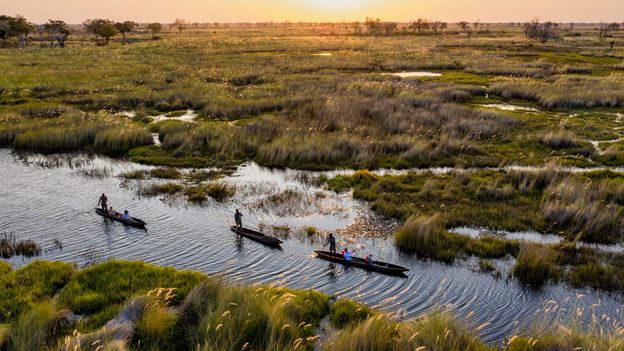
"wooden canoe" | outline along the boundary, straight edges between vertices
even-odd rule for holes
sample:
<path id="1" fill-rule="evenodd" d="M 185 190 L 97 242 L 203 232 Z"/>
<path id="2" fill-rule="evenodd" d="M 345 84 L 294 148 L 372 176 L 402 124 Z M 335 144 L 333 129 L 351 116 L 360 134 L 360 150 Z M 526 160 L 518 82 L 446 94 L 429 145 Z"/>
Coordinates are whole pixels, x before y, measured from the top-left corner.
<path id="1" fill-rule="evenodd" d="M 231 226 L 231 230 L 238 235 L 242 236 L 269 246 L 273 247 L 278 248 L 282 242 L 281 240 L 275 237 L 264 234 L 258 231 L 252 230 L 253 229 L 244 228 L 241 230 L 236 228 L 236 226 Z"/>
<path id="2" fill-rule="evenodd" d="M 327 251 L 316 250 L 315 252 L 319 258 L 338 263 L 340 263 L 346 266 L 351 266 L 371 271 L 392 275 L 401 276 L 405 276 L 405 272 L 409 271 L 409 269 L 396 265 L 379 261 L 375 261 L 371 264 L 368 264 L 363 258 L 353 257 L 351 261 L 346 261 L 340 253 L 334 253 Z"/>
<path id="3" fill-rule="evenodd" d="M 132 219 L 128 220 L 122 219 L 121 217 L 115 216 L 110 215 L 108 212 L 100 208 L 96 208 L 95 210 L 97 214 L 98 214 L 104 217 L 124 224 L 124 225 L 145 229 L 146 224 L 147 223 L 142 220 L 134 217 L 129 217 Z"/>

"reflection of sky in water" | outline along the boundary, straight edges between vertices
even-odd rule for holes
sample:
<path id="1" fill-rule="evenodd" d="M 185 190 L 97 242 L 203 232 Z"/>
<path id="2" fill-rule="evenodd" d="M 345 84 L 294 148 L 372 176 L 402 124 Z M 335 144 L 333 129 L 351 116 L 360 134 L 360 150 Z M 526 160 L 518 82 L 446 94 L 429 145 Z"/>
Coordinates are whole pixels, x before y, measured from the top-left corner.
<path id="1" fill-rule="evenodd" d="M 497 279 L 490 275 L 479 273 L 467 262 L 451 265 L 419 260 L 396 250 L 392 239 L 356 239 L 350 246 L 359 250 L 356 255 L 374 254 L 377 260 L 395 263 L 410 268 L 407 278 L 396 278 L 330 263 L 314 257 L 311 252 L 320 247 L 322 238 L 303 234 L 301 227 L 312 225 L 324 230 L 343 228 L 354 222 L 358 213 L 367 213 L 366 205 L 353 200 L 349 194 L 337 195 L 299 181 L 302 174 L 310 176 L 319 174 L 287 170 L 269 170 L 250 163 L 222 181 L 238 186 L 237 196 L 221 204 L 211 200 L 204 206 L 190 206 L 183 199 L 163 201 L 160 197 L 142 197 L 137 194 L 138 181 L 126 181 L 115 176 L 123 172 L 151 167 L 100 157 L 63 157 L 59 159 L 28 157 L 31 166 L 17 160 L 4 148 L 0 153 L 0 200 L 0 232 L 13 232 L 21 239 L 32 239 L 41 244 L 44 250 L 40 259 L 63 260 L 82 264 L 87 260 L 86 253 L 107 258 L 138 259 L 155 264 L 193 269 L 213 274 L 221 273 L 232 282 L 269 283 L 300 289 L 316 289 L 329 294 L 354 298 L 373 307 L 397 313 L 406 318 L 415 317 L 437 306 L 452 305 L 454 310 L 474 326 L 490 323 L 479 332 L 486 341 L 495 342 L 513 334 L 520 325 L 532 320 L 535 312 L 550 300 L 567 303 L 567 311 L 573 311 L 572 305 L 587 307 L 595 303 L 598 315 L 614 313 L 622 308 L 621 302 L 609 296 L 588 291 L 570 290 L 561 285 L 550 285 L 538 291 L 527 289 L 514 280 Z M 242 208 L 245 225 L 289 225 L 292 231 L 279 251 L 237 237 L 229 231 L 235 208 Z M 272 206 L 255 207 L 256 202 L 290 188 L 321 209 L 323 213 L 296 209 L 292 215 L 282 208 L 276 208 L 284 215 L 276 215 Z M 148 231 L 130 228 L 95 215 L 92 210 L 102 192 L 107 194 L 110 205 L 118 209 L 128 209 L 132 215 L 148 222 Z M 9 261 L 18 267 L 30 261 L 15 256 Z M 54 238 L 62 242 L 63 250 L 52 250 Z M 584 292 L 585 297 L 577 299 L 578 292 Z"/>

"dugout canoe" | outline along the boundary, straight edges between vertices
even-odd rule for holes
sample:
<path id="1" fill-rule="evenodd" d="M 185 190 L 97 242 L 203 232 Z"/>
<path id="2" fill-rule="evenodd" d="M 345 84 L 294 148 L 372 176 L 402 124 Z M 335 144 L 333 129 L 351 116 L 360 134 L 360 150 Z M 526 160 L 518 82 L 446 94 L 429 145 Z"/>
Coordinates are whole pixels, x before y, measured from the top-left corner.
<path id="1" fill-rule="evenodd" d="M 275 237 L 262 233 L 258 231 L 247 228 L 239 229 L 235 226 L 231 226 L 231 230 L 238 235 L 275 248 L 279 248 L 282 241 Z"/>
<path id="2" fill-rule="evenodd" d="M 134 217 L 130 217 L 130 220 L 126 220 L 121 218 L 121 217 L 111 215 L 106 211 L 100 208 L 96 208 L 95 210 L 97 214 L 101 215 L 102 216 L 111 220 L 119 222 L 125 225 L 143 229 L 145 229 L 146 224 L 147 223 L 142 220 Z"/>
<path id="3" fill-rule="evenodd" d="M 346 261 L 340 253 L 334 253 L 327 251 L 316 250 L 317 257 L 330 261 L 342 264 L 346 266 L 351 266 L 375 272 L 391 275 L 404 276 L 409 269 L 396 265 L 379 261 L 375 261 L 371 264 L 368 264 L 363 258 L 353 257 L 351 261 Z"/>

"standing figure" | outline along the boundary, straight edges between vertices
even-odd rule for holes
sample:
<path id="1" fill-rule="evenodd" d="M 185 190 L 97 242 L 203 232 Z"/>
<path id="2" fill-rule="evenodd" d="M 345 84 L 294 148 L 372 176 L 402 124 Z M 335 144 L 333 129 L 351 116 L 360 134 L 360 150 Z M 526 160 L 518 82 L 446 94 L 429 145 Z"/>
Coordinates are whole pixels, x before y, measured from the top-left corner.
<path id="1" fill-rule="evenodd" d="M 107 210 L 108 209 L 107 204 L 107 198 L 105 194 L 103 192 L 100 198 L 99 197 L 98 205 L 101 205 L 101 207 L 103 210 Z"/>
<path id="2" fill-rule="evenodd" d="M 243 229 L 242 220 L 242 214 L 237 208 L 234 216 L 237 230 L 241 230 Z"/>
<path id="3" fill-rule="evenodd" d="M 322 246 L 324 247 L 328 245 L 329 243 L 329 249 L 331 253 L 336 253 L 336 240 L 334 236 L 330 232 L 328 239 L 327 237 L 325 244 Z"/>

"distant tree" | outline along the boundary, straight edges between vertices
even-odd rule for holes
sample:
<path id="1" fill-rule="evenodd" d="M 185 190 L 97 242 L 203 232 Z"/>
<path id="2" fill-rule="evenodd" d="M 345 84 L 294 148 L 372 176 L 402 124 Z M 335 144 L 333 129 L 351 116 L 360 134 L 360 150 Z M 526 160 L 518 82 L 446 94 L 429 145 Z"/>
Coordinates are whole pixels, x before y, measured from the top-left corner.
<path id="1" fill-rule="evenodd" d="M 60 47 L 65 47 L 65 43 L 70 33 L 70 29 L 68 25 L 64 21 L 60 20 L 50 20 L 43 25 L 43 30 L 47 35 L 51 46 L 53 46 L 54 41 L 57 41 Z"/>
<path id="2" fill-rule="evenodd" d="M 353 23 L 352 26 L 354 34 L 361 34 L 362 32 L 362 27 L 360 22 L 357 21 Z"/>
<path id="3" fill-rule="evenodd" d="M 89 19 L 85 21 L 84 20 L 83 25 L 87 31 L 97 36 L 101 37 L 104 41 L 106 45 L 108 45 L 110 38 L 116 35 L 118 31 L 113 22 L 109 20 L 105 19 L 97 19 L 91 20 Z"/>
<path id="4" fill-rule="evenodd" d="M 366 27 L 369 34 L 378 35 L 381 33 L 381 23 L 380 19 L 374 19 L 366 17 L 365 23 L 364 23 Z"/>
<path id="5" fill-rule="evenodd" d="M 125 42 L 127 42 L 126 37 L 126 33 L 131 33 L 134 29 L 138 27 L 138 24 L 132 21 L 126 21 L 124 22 L 118 22 L 114 25 L 117 31 L 122 34 L 123 40 Z"/>
<path id="6" fill-rule="evenodd" d="M 397 23 L 393 22 L 383 22 L 382 25 L 383 34 L 387 36 L 388 36 L 392 35 L 396 33 L 398 27 Z"/>
<path id="7" fill-rule="evenodd" d="M 608 36 L 609 31 L 613 30 L 612 29 L 612 24 L 602 23 L 601 22 L 598 28 L 599 30 L 599 38 L 603 38 Z"/>
<path id="8" fill-rule="evenodd" d="M 447 24 L 444 22 L 438 21 L 434 21 L 436 22 L 432 22 L 430 25 L 431 30 L 435 33 L 441 32 L 447 29 Z"/>
<path id="9" fill-rule="evenodd" d="M 28 35 L 36 30 L 36 27 L 25 19 L 24 17 L 18 15 L 14 17 L 4 15 L 0 15 L 0 39 L 5 40 L 14 37 L 18 38 L 20 47 L 25 47 L 28 37 Z"/>
<path id="10" fill-rule="evenodd" d="M 620 24 L 616 22 L 614 22 L 609 25 L 610 30 L 615 32 L 619 32 L 620 28 Z"/>
<path id="11" fill-rule="evenodd" d="M 480 20 L 478 20 L 473 23 L 473 28 L 475 32 L 477 32 L 480 26 Z"/>
<path id="12" fill-rule="evenodd" d="M 466 32 L 469 27 L 468 28 L 469 23 L 465 21 L 462 21 L 458 23 L 458 25 L 462 32 Z"/>
<path id="13" fill-rule="evenodd" d="M 161 32 L 162 30 L 162 24 L 158 23 L 152 23 L 148 25 L 147 28 L 152 34 L 152 39 L 155 39 L 157 34 Z"/>
<path id="14" fill-rule="evenodd" d="M 555 31 L 556 25 L 552 22 L 548 21 L 548 22 L 541 24 L 538 31 L 538 38 L 542 44 L 544 44 L 549 41 L 549 40 L 558 38 L 558 36 Z"/>
<path id="15" fill-rule="evenodd" d="M 425 31 L 429 29 L 430 25 L 427 19 L 419 18 L 418 20 L 411 23 L 410 26 L 410 27 L 414 32 L 417 31 L 420 33 L 421 31 L 425 30 Z"/>
<path id="16" fill-rule="evenodd" d="M 536 39 L 538 35 L 539 27 L 540 24 L 538 19 L 534 18 L 529 22 L 525 22 L 523 25 L 523 31 L 527 39 Z"/>
<path id="17" fill-rule="evenodd" d="M 180 18 L 176 18 L 176 19 L 172 25 L 173 27 L 177 28 L 180 34 L 181 34 L 183 30 L 187 28 L 188 24 L 189 23 L 185 20 Z"/>
<path id="18" fill-rule="evenodd" d="M 523 30 L 525 35 L 527 39 L 533 39 L 538 40 L 543 44 L 547 42 L 552 39 L 556 39 L 559 37 L 555 31 L 556 27 L 554 23 L 549 21 L 544 23 L 540 23 L 538 19 L 534 18 L 529 22 L 523 23 Z"/>

